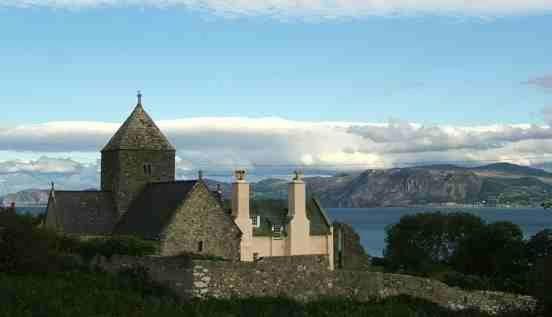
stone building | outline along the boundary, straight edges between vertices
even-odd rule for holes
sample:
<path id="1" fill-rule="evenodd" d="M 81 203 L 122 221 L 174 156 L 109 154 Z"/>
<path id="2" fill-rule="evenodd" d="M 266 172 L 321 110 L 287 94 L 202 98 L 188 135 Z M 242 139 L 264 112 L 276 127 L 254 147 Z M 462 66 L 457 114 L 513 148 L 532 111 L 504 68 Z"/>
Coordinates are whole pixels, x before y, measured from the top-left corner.
<path id="1" fill-rule="evenodd" d="M 237 172 L 232 191 L 232 207 L 229 211 L 223 207 L 222 196 L 211 191 L 202 179 L 183 181 L 175 181 L 175 149 L 143 108 L 140 94 L 138 94 L 138 102 L 133 112 L 101 151 L 101 191 L 59 191 L 52 186 L 49 198 L 45 223 L 47 227 L 67 234 L 80 235 L 131 235 L 159 242 L 161 255 L 176 255 L 184 253 L 200 253 L 251 262 L 257 257 L 316 254 L 327 255 L 329 259 L 333 259 L 333 228 L 323 209 L 316 200 L 307 198 L 304 181 L 299 173 L 289 184 L 289 207 L 250 209 L 249 185 L 245 180 L 245 171 Z"/>

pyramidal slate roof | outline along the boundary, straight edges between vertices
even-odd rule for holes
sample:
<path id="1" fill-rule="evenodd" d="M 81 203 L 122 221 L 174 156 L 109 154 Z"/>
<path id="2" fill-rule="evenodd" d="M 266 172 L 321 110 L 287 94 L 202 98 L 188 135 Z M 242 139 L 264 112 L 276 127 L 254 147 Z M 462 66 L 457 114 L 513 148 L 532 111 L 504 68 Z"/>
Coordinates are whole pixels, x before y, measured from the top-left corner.
<path id="1" fill-rule="evenodd" d="M 127 119 L 103 149 L 102 151 L 125 150 L 149 150 L 170 151 L 174 151 L 175 149 L 171 144 L 152 119 L 143 108 L 141 102 L 139 101 L 133 112 Z"/>

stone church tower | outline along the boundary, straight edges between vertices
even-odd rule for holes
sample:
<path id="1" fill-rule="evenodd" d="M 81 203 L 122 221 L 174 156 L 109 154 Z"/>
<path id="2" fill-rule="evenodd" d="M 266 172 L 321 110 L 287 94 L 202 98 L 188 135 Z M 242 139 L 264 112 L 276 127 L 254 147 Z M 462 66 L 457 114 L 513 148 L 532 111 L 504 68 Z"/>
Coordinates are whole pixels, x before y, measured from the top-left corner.
<path id="1" fill-rule="evenodd" d="M 130 204 L 142 191 L 146 184 L 154 182 L 171 182 L 175 180 L 175 149 L 170 143 L 143 108 L 140 93 L 138 93 L 138 102 L 133 112 L 103 149 L 101 153 L 101 191 L 112 192 L 116 210 L 119 218 L 127 212 Z"/>

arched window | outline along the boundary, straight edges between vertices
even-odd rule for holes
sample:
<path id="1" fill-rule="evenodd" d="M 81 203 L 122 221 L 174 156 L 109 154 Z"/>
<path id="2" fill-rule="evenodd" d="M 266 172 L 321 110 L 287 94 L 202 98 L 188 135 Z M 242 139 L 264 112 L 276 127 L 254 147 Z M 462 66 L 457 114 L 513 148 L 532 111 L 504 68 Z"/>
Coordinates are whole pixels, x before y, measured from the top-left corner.
<path id="1" fill-rule="evenodd" d="M 199 241 L 198 244 L 197 252 L 199 253 L 203 251 L 203 246 L 204 248 L 203 241 Z"/>
<path id="2" fill-rule="evenodd" d="M 151 176 L 152 174 L 152 168 L 151 164 L 147 163 L 143 165 L 144 174 L 147 176 Z"/>

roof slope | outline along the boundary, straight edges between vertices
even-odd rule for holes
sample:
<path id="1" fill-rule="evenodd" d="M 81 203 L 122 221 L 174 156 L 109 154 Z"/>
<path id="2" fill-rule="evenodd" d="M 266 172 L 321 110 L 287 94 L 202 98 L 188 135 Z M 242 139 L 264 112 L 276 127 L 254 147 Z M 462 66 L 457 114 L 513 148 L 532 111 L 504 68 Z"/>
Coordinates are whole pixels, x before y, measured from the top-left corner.
<path id="1" fill-rule="evenodd" d="M 69 234 L 94 235 L 101 235 L 111 233 L 117 217 L 112 195 L 110 192 L 93 191 L 54 191 L 48 209 L 48 213 L 52 212 L 57 229 Z"/>
<path id="2" fill-rule="evenodd" d="M 180 205 L 186 200 L 188 195 L 198 182 L 195 180 L 191 181 L 181 181 L 161 183 L 154 183 L 148 184 L 144 190 L 131 205 L 128 212 L 124 216 L 116 227 L 114 233 L 119 234 L 138 235 L 147 239 L 156 239 L 162 231 L 164 227 L 170 220 Z"/>
<path id="3" fill-rule="evenodd" d="M 102 151 L 125 150 L 150 150 L 171 151 L 175 150 L 168 140 L 155 123 L 139 103 L 131 114 L 103 149 Z"/>

